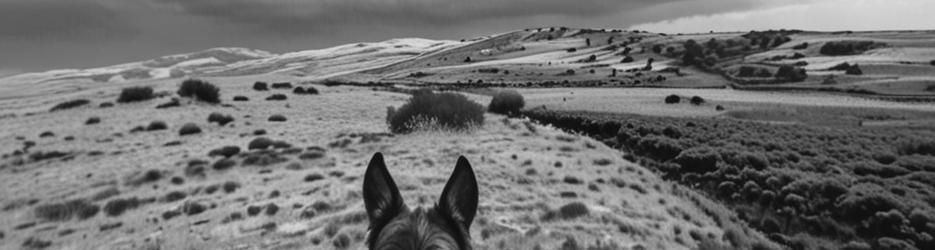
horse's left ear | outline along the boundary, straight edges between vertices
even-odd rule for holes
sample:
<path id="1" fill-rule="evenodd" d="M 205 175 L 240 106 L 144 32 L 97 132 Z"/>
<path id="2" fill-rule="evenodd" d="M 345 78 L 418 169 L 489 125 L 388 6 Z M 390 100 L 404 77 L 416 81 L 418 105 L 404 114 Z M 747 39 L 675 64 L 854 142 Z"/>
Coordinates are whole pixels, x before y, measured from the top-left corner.
<path id="1" fill-rule="evenodd" d="M 465 157 L 460 156 L 453 172 L 442 192 L 437 209 L 468 230 L 476 213 L 478 202 L 478 189 L 477 182 L 472 167 Z"/>

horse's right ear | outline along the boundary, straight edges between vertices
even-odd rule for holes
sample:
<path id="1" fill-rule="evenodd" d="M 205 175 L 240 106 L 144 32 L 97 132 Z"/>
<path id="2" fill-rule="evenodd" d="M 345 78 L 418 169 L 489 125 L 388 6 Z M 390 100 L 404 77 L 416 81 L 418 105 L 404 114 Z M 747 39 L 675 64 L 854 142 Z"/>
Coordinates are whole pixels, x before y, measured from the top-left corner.
<path id="1" fill-rule="evenodd" d="M 365 174 L 363 184 L 363 197 L 367 214 L 369 218 L 371 226 L 371 230 L 378 231 L 404 210 L 404 203 L 397 187 L 394 181 L 386 168 L 382 154 L 378 152 L 371 159 Z"/>

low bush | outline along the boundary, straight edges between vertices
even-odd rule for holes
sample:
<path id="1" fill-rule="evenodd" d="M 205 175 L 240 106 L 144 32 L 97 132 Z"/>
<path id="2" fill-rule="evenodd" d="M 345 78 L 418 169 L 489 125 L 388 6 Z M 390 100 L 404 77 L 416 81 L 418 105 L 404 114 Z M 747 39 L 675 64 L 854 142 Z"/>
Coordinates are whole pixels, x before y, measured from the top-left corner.
<path id="1" fill-rule="evenodd" d="M 223 126 L 235 120 L 232 115 L 226 115 L 216 112 L 210 113 L 207 119 L 209 123 L 214 122 L 218 123 L 219 125 Z"/>
<path id="2" fill-rule="evenodd" d="M 287 118 L 285 116 L 278 114 L 274 115 L 273 115 L 268 118 L 268 121 L 273 122 L 283 122 L 287 121 Z"/>
<path id="3" fill-rule="evenodd" d="M 160 104 L 155 107 L 157 109 L 164 109 L 174 107 L 180 107 L 181 105 L 180 101 L 176 98 L 173 98 L 168 102 Z"/>
<path id="4" fill-rule="evenodd" d="M 138 198 L 134 197 L 127 199 L 122 199 L 118 198 L 107 202 L 103 208 L 104 212 L 109 216 L 114 217 L 121 215 L 128 210 L 138 208 L 142 202 Z"/>
<path id="5" fill-rule="evenodd" d="M 217 148 L 210 151 L 209 151 L 208 155 L 212 157 L 215 156 L 222 156 L 228 158 L 238 154 L 241 150 L 240 147 L 236 146 L 222 146 L 224 147 Z"/>
<path id="6" fill-rule="evenodd" d="M 193 123 L 187 123 L 182 126 L 179 131 L 179 135 L 183 136 L 201 133 L 202 131 L 199 126 Z"/>
<path id="7" fill-rule="evenodd" d="M 282 94 L 274 94 L 266 98 L 267 101 L 278 101 L 287 100 L 288 97 L 286 95 Z"/>
<path id="8" fill-rule="evenodd" d="M 288 82 L 281 82 L 279 83 L 274 83 L 272 84 L 272 88 L 277 89 L 286 89 L 293 88 L 292 84 Z"/>
<path id="9" fill-rule="evenodd" d="M 306 94 L 317 95 L 321 93 L 315 88 L 310 86 L 305 89 L 306 93 Z"/>
<path id="10" fill-rule="evenodd" d="M 259 137 L 254 139 L 248 143 L 248 150 L 261 149 L 259 150 L 271 148 L 270 147 L 276 142 L 274 140 L 264 137 Z"/>
<path id="11" fill-rule="evenodd" d="M 253 86 L 253 89 L 257 91 L 265 91 L 269 90 L 268 84 L 264 82 L 261 82 L 257 81 L 259 82 L 255 82 Z"/>
<path id="12" fill-rule="evenodd" d="M 124 103 L 144 101 L 156 98 L 152 87 L 143 87 L 130 87 L 122 89 L 122 90 L 117 100 L 118 103 Z"/>
<path id="13" fill-rule="evenodd" d="M 666 104 L 673 104 L 680 103 L 681 99 L 681 97 L 673 94 L 666 97 L 665 100 L 664 100 Z"/>
<path id="14" fill-rule="evenodd" d="M 468 129 L 473 126 L 478 126 L 483 123 L 485 110 L 483 106 L 468 99 L 463 95 L 455 93 L 434 93 L 430 91 L 417 91 L 409 101 L 398 109 L 388 108 L 387 121 L 391 131 L 395 133 L 408 133 L 421 128 L 433 127 L 458 130 Z"/>
<path id="15" fill-rule="evenodd" d="M 100 211 L 100 207 L 83 199 L 76 199 L 78 200 L 73 200 L 62 203 L 49 204 L 37 206 L 34 211 L 35 214 L 38 218 L 49 221 L 66 221 L 76 217 L 81 220 L 87 219 L 93 217 Z"/>
<path id="16" fill-rule="evenodd" d="M 794 82 L 798 82 L 803 81 L 807 78 L 807 74 L 805 69 L 787 65 L 780 66 L 780 67 L 775 76 L 778 79 Z"/>
<path id="17" fill-rule="evenodd" d="M 631 56 L 628 56 L 624 57 L 621 61 L 621 63 L 630 63 L 635 61 L 635 59 Z"/>
<path id="18" fill-rule="evenodd" d="M 146 127 L 146 131 L 151 131 L 164 130 L 168 129 L 168 125 L 165 122 L 161 121 L 153 121 Z"/>
<path id="19" fill-rule="evenodd" d="M 184 81 L 183 81 L 177 92 L 178 95 L 184 97 L 191 97 L 205 102 L 214 103 L 220 103 L 220 89 L 214 85 L 206 81 L 198 79 L 189 79 Z"/>
<path id="20" fill-rule="evenodd" d="M 90 101 L 86 99 L 76 99 L 78 100 L 73 100 L 60 103 L 56 105 L 50 109 L 50 112 L 53 112 L 61 110 L 65 110 L 74 108 L 90 104 Z"/>
<path id="21" fill-rule="evenodd" d="M 694 96 L 690 99 L 690 103 L 696 105 L 700 105 L 705 103 L 705 101 L 702 97 L 698 96 Z"/>
<path id="22" fill-rule="evenodd" d="M 808 48 L 808 44 L 809 45 L 806 41 L 805 43 L 802 43 L 797 45 L 793 47 L 792 48 L 796 50 L 802 50 Z"/>
<path id="23" fill-rule="evenodd" d="M 866 51 L 881 47 L 886 46 L 886 44 L 879 43 L 871 41 L 840 41 L 838 42 L 828 42 L 823 45 L 820 49 L 819 53 L 824 55 L 835 56 L 852 55 L 861 54 Z"/>
<path id="24" fill-rule="evenodd" d="M 245 96 L 240 96 L 238 95 L 233 97 L 233 101 L 249 101 L 249 98 Z"/>
<path id="25" fill-rule="evenodd" d="M 714 171 L 718 169 L 717 163 L 719 159 L 719 154 L 712 149 L 705 147 L 697 147 L 695 148 L 691 148 L 687 150 L 681 151 L 679 155 L 674 158 L 674 161 L 681 166 L 680 171 L 682 173 L 697 173 L 702 174 Z"/>
<path id="26" fill-rule="evenodd" d="M 295 87 L 293 90 L 293 93 L 298 95 L 302 95 L 307 94 L 306 90 L 300 86 L 299 87 Z"/>
<path id="27" fill-rule="evenodd" d="M 489 112 L 507 115 L 511 115 L 518 114 L 520 110 L 524 107 L 525 103 L 523 96 L 514 90 L 498 91 L 493 97 L 488 107 Z"/>

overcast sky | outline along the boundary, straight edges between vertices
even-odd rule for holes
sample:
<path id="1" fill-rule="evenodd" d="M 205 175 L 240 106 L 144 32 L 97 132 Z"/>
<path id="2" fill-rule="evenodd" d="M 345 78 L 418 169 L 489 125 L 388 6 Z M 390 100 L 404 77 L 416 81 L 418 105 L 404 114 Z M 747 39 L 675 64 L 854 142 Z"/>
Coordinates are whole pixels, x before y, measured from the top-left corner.
<path id="1" fill-rule="evenodd" d="M 142 60 L 169 54 L 232 46 L 260 49 L 276 53 L 323 48 L 346 43 L 377 41 L 401 37 L 416 37 L 454 40 L 532 27 L 563 26 L 597 28 L 633 28 L 667 33 L 789 28 L 823 30 L 935 29 L 931 11 L 935 9 L 935 0 L 0 0 L 0 76 L 18 72 L 65 68 L 88 68 Z"/>

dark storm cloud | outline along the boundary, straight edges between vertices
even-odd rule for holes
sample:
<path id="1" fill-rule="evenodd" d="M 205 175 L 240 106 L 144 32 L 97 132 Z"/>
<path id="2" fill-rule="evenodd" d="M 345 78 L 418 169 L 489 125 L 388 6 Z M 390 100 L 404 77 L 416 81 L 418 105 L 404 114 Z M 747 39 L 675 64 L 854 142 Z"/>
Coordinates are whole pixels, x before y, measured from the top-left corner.
<path id="1" fill-rule="evenodd" d="M 56 39 L 66 38 L 67 39 L 110 38 L 118 36 L 125 36 L 133 33 L 133 29 L 118 18 L 118 12 L 108 8 L 93 0 L 0 0 L 0 38 L 21 40 Z"/>
<path id="2" fill-rule="evenodd" d="M 317 29 L 349 24 L 366 25 L 410 25 L 431 26 L 454 25 L 489 19 L 512 19 L 536 16 L 550 16 L 583 17 L 606 15 L 629 9 L 635 10 L 676 0 L 474 0 L 236 0 L 151 0 L 170 5 L 180 10 L 194 15 L 205 16 L 233 22 L 253 25 L 272 32 L 292 32 L 298 30 L 314 31 Z"/>

